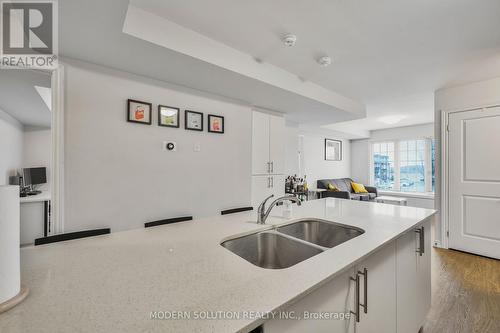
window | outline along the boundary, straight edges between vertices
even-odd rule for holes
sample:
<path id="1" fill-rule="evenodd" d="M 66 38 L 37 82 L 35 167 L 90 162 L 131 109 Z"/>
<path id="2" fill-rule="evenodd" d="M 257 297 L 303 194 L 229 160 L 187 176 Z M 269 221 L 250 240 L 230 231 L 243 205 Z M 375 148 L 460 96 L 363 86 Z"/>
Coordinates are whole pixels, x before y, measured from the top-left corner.
<path id="1" fill-rule="evenodd" d="M 384 142 L 382 143 L 377 143 L 373 145 L 373 149 L 374 175 L 374 183 L 377 188 L 384 189 L 394 189 L 394 142 Z"/>
<path id="2" fill-rule="evenodd" d="M 405 192 L 433 192 L 435 187 L 435 147 L 433 139 L 414 139 L 410 140 L 379 142 L 372 144 L 372 160 L 373 184 L 378 188 L 384 190 L 391 190 Z"/>
<path id="3" fill-rule="evenodd" d="M 400 191 L 409 192 L 425 192 L 425 140 L 410 140 L 408 141 L 401 141 L 399 145 L 400 157 Z"/>

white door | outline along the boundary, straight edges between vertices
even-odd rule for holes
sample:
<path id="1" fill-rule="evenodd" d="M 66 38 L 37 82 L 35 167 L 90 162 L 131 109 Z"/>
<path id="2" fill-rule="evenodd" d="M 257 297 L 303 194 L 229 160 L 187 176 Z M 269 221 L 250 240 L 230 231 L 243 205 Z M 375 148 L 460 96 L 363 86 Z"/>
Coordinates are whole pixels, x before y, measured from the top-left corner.
<path id="1" fill-rule="evenodd" d="M 270 155 L 271 169 L 270 173 L 275 174 L 283 174 L 285 170 L 284 162 L 285 160 L 285 121 L 283 117 L 281 117 L 270 115 L 270 132 L 269 149 Z"/>
<path id="2" fill-rule="evenodd" d="M 269 159 L 270 151 L 270 132 L 269 115 L 259 112 L 253 111 L 252 124 L 252 174 L 256 175 L 261 174 L 270 174 L 270 157 Z"/>
<path id="3" fill-rule="evenodd" d="M 367 305 L 366 314 L 363 307 L 360 307 L 360 315 L 359 322 L 356 322 L 356 333 L 396 333 L 396 246 L 395 242 L 391 242 L 359 264 L 357 266 L 357 270 L 360 275 L 360 303 L 364 304 L 366 299 Z"/>
<path id="4" fill-rule="evenodd" d="M 272 176 L 268 176 L 262 175 L 264 176 L 252 176 L 252 206 L 256 209 L 262 201 L 273 193 L 272 184 Z"/>
<path id="5" fill-rule="evenodd" d="M 449 117 L 449 155 L 448 159 L 449 179 L 449 247 L 455 249 L 500 259 L 500 107 L 494 107 L 461 112 L 451 113 Z"/>

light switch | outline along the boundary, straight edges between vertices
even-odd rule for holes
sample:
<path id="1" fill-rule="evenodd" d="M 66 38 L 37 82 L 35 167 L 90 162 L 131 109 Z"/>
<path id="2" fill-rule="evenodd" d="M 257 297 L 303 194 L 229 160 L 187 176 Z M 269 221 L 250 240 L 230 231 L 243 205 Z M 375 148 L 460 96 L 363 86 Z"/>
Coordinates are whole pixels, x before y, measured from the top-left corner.
<path id="1" fill-rule="evenodd" d="M 176 152 L 177 150 L 177 146 L 176 142 L 170 141 L 164 141 L 163 144 L 163 150 L 165 151 L 169 151 Z"/>
<path id="2" fill-rule="evenodd" d="M 194 146 L 193 150 L 195 151 L 193 152 L 200 152 L 201 150 L 201 144 L 199 143 L 195 143 Z"/>

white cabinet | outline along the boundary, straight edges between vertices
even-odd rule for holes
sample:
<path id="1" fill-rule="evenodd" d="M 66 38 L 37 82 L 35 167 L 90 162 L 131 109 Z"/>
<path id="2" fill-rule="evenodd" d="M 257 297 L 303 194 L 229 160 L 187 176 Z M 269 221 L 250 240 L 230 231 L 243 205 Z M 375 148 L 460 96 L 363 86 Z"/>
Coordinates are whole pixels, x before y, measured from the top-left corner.
<path id="1" fill-rule="evenodd" d="M 275 174 L 284 174 L 285 147 L 284 143 L 285 127 L 285 123 L 284 118 L 255 111 L 254 110 L 252 124 L 252 175 Z"/>
<path id="2" fill-rule="evenodd" d="M 288 308 L 283 312 L 289 315 L 293 314 L 297 317 L 303 318 L 301 320 L 279 319 L 275 319 L 268 321 L 264 324 L 264 333 L 302 333 L 306 332 L 323 333 L 339 332 L 346 333 L 354 333 L 354 323 L 355 318 L 350 316 L 350 312 L 354 304 L 354 282 L 350 280 L 354 273 L 354 269 L 352 268 L 338 276 L 319 289 L 310 294 Z M 344 316 L 344 319 L 323 319 L 313 318 L 305 319 L 307 315 L 333 314 L 334 313 Z"/>
<path id="3" fill-rule="evenodd" d="M 252 174 L 257 175 L 270 173 L 270 132 L 269 115 L 259 112 L 254 111 L 252 118 Z"/>
<path id="4" fill-rule="evenodd" d="M 431 297 L 431 280 L 430 263 L 431 259 L 430 220 L 402 235 L 397 241 L 397 257 L 396 261 L 397 267 L 397 303 L 396 301 L 398 311 L 397 322 L 397 333 L 417 333 L 423 324 L 428 311 L 430 307 Z"/>
<path id="5" fill-rule="evenodd" d="M 281 117 L 270 115 L 269 117 L 270 131 L 269 150 L 271 166 L 271 174 L 283 174 L 285 170 L 285 121 L 283 117 Z"/>
<path id="6" fill-rule="evenodd" d="M 396 333 L 396 246 L 395 242 L 391 242 L 367 258 L 357 265 L 357 273 L 359 277 L 360 290 L 359 301 L 362 305 L 367 305 L 366 308 L 360 305 L 359 309 L 360 313 L 359 321 L 355 322 L 357 333 Z"/>
<path id="7" fill-rule="evenodd" d="M 402 235 L 398 239 L 387 244 L 315 291 L 301 299 L 284 311 L 288 314 L 293 313 L 303 319 L 297 320 L 272 319 L 264 323 L 264 333 L 298 332 L 387 333 L 417 333 L 423 324 L 430 306 L 431 290 L 430 253 L 431 249 L 430 234 L 430 219 Z M 336 313 L 348 315 L 351 311 L 360 315 L 353 315 L 343 320 L 314 319 L 304 320 L 304 314 Z M 359 313 L 357 304 L 359 300 Z"/>
<path id="8" fill-rule="evenodd" d="M 284 175 L 262 175 L 258 176 L 252 176 L 252 206 L 256 208 L 264 199 L 273 194 L 276 198 L 284 196 L 285 192 L 284 185 Z"/>

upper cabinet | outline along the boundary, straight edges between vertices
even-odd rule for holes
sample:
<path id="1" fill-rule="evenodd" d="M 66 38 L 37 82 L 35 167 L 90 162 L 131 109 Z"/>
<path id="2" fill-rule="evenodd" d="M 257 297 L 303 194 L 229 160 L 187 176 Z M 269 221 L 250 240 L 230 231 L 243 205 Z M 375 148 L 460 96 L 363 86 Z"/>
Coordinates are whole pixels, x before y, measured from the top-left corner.
<path id="1" fill-rule="evenodd" d="M 285 147 L 284 137 L 285 133 L 285 121 L 283 117 L 275 116 L 255 111 L 253 112 L 252 133 L 252 175 L 277 174 L 284 174 Z"/>

